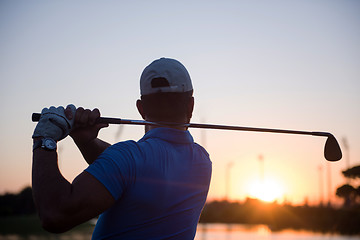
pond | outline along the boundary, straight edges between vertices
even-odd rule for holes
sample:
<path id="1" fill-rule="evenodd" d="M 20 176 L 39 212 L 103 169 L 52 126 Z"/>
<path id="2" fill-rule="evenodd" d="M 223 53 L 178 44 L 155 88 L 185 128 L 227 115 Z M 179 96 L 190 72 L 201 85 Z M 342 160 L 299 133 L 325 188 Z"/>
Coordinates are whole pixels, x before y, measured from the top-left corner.
<path id="1" fill-rule="evenodd" d="M 237 240 L 241 239 L 250 240 L 360 240 L 360 236 L 347 236 L 332 234 L 324 234 L 307 231 L 291 230 L 286 230 L 273 232 L 265 225 L 255 225 L 233 224 L 199 224 L 195 240 Z M 44 233 L 21 235 L 16 234 L 0 235 L 0 240 L 90 240 L 93 227 L 94 226 L 89 224 L 75 229 L 63 234 L 52 234 Z"/>
<path id="2" fill-rule="evenodd" d="M 273 232 L 267 225 L 255 225 L 233 224 L 199 224 L 195 240 L 236 240 L 240 239 L 253 240 L 316 240 L 360 240 L 360 236 L 346 236 L 334 234 L 328 234 L 316 233 L 308 231 L 294 230 L 286 230 Z"/>

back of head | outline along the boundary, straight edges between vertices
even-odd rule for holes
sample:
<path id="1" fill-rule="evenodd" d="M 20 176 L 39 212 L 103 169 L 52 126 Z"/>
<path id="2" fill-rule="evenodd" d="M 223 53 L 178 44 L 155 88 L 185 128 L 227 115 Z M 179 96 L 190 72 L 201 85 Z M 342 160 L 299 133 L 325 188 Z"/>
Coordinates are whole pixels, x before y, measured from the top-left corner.
<path id="1" fill-rule="evenodd" d="M 144 69 L 140 79 L 140 87 L 141 97 L 144 114 L 148 120 L 154 121 L 171 122 L 186 122 L 190 121 L 192 111 L 192 107 L 189 111 L 189 103 L 193 102 L 192 93 L 193 95 L 193 89 L 191 79 L 189 74 L 185 67 L 177 60 L 168 58 L 161 58 L 154 61 Z"/>

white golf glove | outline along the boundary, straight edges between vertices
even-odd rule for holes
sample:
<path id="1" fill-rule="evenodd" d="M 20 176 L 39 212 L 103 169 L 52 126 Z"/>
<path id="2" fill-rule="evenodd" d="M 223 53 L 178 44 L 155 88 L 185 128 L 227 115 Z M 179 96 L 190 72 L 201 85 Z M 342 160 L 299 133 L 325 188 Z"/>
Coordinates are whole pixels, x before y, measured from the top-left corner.
<path id="1" fill-rule="evenodd" d="M 73 117 L 71 120 L 67 119 L 64 111 L 64 107 L 60 106 L 56 108 L 53 105 L 49 108 L 45 108 L 42 110 L 40 118 L 32 136 L 32 138 L 39 137 L 47 137 L 51 138 L 56 141 L 64 139 L 70 132 L 73 126 L 75 117 L 76 107 L 71 104 L 67 106 L 70 107 Z"/>

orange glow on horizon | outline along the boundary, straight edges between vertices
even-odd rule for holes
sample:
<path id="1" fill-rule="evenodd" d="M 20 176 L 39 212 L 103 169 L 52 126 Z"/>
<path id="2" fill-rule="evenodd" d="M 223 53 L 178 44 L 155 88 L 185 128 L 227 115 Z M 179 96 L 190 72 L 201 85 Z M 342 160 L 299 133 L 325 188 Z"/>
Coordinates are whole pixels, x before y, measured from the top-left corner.
<path id="1" fill-rule="evenodd" d="M 281 183 L 277 181 L 274 179 L 264 179 L 263 181 L 259 181 L 259 180 L 253 182 L 249 184 L 249 188 L 248 193 L 250 197 L 258 199 L 267 202 L 272 202 L 276 200 L 279 201 L 284 198 L 284 188 Z"/>

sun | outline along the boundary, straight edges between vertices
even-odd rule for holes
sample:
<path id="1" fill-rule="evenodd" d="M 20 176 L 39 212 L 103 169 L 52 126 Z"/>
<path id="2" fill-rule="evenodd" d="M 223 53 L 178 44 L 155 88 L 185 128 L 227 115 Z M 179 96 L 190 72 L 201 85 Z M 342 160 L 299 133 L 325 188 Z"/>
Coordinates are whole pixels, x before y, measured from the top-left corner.
<path id="1" fill-rule="evenodd" d="M 272 202 L 276 200 L 278 200 L 284 196 L 284 190 L 281 184 L 275 180 L 273 179 L 265 179 L 262 181 L 255 181 L 249 185 L 249 196 L 266 202 Z"/>

